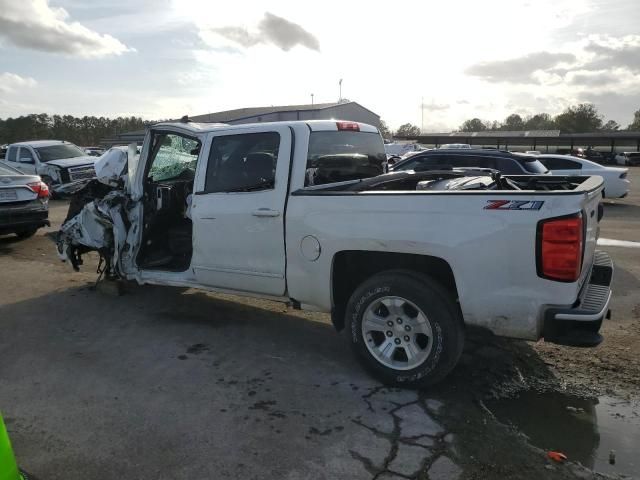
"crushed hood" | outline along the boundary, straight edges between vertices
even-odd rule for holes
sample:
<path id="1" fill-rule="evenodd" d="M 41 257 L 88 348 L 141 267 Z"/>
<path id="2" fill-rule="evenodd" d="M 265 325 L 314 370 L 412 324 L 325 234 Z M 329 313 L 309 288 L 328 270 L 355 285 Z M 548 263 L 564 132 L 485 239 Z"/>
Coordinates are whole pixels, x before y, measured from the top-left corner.
<path id="1" fill-rule="evenodd" d="M 127 151 L 119 148 L 111 148 L 95 161 L 96 179 L 104 184 L 112 186 L 118 186 L 120 181 L 123 180 L 127 173 L 127 163 L 128 155 Z"/>

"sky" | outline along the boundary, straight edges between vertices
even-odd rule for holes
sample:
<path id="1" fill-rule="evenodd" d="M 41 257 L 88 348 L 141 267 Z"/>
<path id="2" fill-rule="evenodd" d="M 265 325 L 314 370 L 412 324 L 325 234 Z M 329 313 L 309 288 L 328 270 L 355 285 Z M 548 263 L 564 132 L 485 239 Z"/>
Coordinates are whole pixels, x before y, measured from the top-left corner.
<path id="1" fill-rule="evenodd" d="M 612 119 L 626 127 L 640 105 L 640 0 L 488 0 L 477 2 L 459 0 L 375 2 L 326 0 L 322 2 L 235 0 L 231 2 L 193 0 L 0 0 L 0 118 L 33 113 L 110 116 L 131 115 L 157 120 L 245 107 L 310 103 L 312 93 L 316 103 L 338 101 L 340 78 L 343 96 L 379 114 L 393 129 L 408 121 L 430 132 L 455 130 L 465 119 L 502 120 L 509 114 L 559 113 L 570 104 L 593 102 L 607 120 Z"/>

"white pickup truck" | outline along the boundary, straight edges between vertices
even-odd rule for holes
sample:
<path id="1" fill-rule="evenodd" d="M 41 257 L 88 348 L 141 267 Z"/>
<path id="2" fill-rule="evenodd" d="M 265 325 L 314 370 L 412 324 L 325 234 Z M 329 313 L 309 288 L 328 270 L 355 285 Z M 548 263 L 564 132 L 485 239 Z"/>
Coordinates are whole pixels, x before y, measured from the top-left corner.
<path id="1" fill-rule="evenodd" d="M 139 157 L 132 149 L 129 161 L 110 167 L 109 186 L 93 182 L 77 195 L 58 237 L 58 254 L 77 269 L 83 252 L 97 249 L 106 261 L 109 276 L 143 283 L 189 287 L 262 297 L 289 303 L 295 307 L 330 312 L 336 330 L 344 330 L 360 359 L 386 384 L 422 387 L 440 380 L 454 367 L 462 351 L 466 326 L 479 326 L 501 336 L 581 346 L 596 346 L 603 338 L 597 333 L 609 310 L 613 265 L 608 255 L 595 249 L 602 209 L 602 177 L 502 176 L 496 172 L 458 170 L 381 173 L 386 153 L 377 128 L 361 123 L 338 121 L 301 121 L 242 125 L 162 123 L 149 128 Z"/>

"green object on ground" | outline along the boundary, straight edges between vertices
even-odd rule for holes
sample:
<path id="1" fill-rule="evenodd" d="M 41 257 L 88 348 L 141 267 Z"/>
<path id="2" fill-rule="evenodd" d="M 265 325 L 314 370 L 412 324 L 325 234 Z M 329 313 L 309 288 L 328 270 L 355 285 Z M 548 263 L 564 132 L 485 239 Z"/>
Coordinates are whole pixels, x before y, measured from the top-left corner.
<path id="1" fill-rule="evenodd" d="M 0 415 L 0 480 L 21 480 L 22 476 L 19 472 L 11 446 L 9 439 L 1 414 Z"/>

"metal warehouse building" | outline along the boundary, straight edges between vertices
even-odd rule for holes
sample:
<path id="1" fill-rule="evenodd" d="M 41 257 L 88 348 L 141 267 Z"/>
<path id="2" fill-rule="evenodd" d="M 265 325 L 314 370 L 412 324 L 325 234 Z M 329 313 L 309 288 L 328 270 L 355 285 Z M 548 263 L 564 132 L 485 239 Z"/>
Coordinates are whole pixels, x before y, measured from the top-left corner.
<path id="1" fill-rule="evenodd" d="M 263 107 L 238 109 L 194 116 L 189 118 L 195 122 L 239 124 L 250 123 L 283 121 L 336 119 L 356 121 L 375 125 L 379 124 L 380 116 L 362 106 L 356 102 L 339 102 L 337 103 L 330 103 Z"/>
<path id="2" fill-rule="evenodd" d="M 241 124 L 264 122 L 303 120 L 322 120 L 335 119 L 355 121 L 378 126 L 380 121 L 380 116 L 355 102 L 349 101 L 344 102 L 298 105 L 245 108 L 237 109 L 191 116 L 188 118 L 193 122 L 212 123 Z M 103 139 L 100 144 L 107 147 L 115 145 L 124 145 L 133 142 L 137 142 L 141 144 L 144 137 L 144 130 L 139 131 L 122 133 L 113 137 Z"/>

